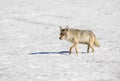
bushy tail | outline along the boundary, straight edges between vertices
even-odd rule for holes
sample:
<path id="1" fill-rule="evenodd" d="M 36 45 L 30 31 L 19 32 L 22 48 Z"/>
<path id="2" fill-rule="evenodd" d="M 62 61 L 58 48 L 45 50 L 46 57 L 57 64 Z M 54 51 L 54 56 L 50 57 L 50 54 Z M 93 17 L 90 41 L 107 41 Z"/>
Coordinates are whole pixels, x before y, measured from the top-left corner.
<path id="1" fill-rule="evenodd" d="M 99 41 L 95 38 L 94 43 L 95 46 L 100 47 L 100 45 Z"/>

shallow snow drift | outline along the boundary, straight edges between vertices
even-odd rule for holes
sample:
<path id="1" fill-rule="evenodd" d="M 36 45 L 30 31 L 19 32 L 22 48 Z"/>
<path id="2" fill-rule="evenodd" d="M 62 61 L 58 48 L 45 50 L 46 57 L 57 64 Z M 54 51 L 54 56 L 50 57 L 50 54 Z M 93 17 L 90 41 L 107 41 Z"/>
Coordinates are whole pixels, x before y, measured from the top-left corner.
<path id="1" fill-rule="evenodd" d="M 119 27 L 120 25 L 120 1 L 118 0 L 61 0 L 0 0 L 0 80 L 3 81 L 60 81 L 119 81 L 120 79 L 120 41 L 119 37 L 120 33 Z M 80 52 L 78 56 L 76 56 L 74 50 L 72 55 L 69 57 L 68 50 L 71 43 L 64 41 L 59 40 L 59 25 L 63 26 L 68 25 L 69 27 L 81 29 L 90 29 L 95 33 L 101 44 L 101 48 L 95 48 L 95 53 L 86 53 L 86 45 L 79 45 L 79 50 Z"/>

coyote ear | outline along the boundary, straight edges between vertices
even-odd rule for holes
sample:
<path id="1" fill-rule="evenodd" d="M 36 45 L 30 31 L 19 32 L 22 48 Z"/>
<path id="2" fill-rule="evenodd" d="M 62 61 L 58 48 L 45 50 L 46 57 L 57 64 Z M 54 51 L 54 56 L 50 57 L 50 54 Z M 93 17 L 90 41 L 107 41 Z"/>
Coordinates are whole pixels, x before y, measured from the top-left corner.
<path id="1" fill-rule="evenodd" d="M 67 32 L 69 29 L 68 25 L 67 24 L 65 28 Z"/>
<path id="2" fill-rule="evenodd" d="M 60 25 L 59 27 L 61 31 L 63 29 Z"/>

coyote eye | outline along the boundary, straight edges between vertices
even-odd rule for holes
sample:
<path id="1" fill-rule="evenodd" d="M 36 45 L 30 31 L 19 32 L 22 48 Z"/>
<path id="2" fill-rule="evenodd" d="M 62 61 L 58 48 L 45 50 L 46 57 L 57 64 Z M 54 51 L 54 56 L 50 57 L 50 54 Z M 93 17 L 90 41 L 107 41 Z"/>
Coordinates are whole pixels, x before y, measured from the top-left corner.
<path id="1" fill-rule="evenodd" d="M 60 30 L 63 31 L 65 31 L 65 29 Z"/>
<path id="2" fill-rule="evenodd" d="M 64 36 L 64 34 L 59 34 L 62 36 Z"/>

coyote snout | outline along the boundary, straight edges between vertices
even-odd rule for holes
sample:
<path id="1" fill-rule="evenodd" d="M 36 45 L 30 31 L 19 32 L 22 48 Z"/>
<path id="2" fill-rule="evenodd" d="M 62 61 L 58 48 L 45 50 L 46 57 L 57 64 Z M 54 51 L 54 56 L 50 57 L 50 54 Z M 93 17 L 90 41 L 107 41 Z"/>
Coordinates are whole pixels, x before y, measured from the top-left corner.
<path id="1" fill-rule="evenodd" d="M 61 40 L 61 37 L 58 38 Z"/>
<path id="2" fill-rule="evenodd" d="M 61 39 L 63 38 L 59 37 L 60 40 L 63 40 Z"/>
<path id="3" fill-rule="evenodd" d="M 94 34 L 91 30 L 82 30 L 69 28 L 67 25 L 65 28 L 62 28 L 60 25 L 60 35 L 59 39 L 62 40 L 63 40 L 63 39 L 73 43 L 74 44 L 70 47 L 69 51 L 70 55 L 72 53 L 72 49 L 75 48 L 76 52 L 77 55 L 78 53 L 78 47 L 77 49 L 78 44 L 87 44 L 88 46 L 87 51 L 89 54 L 89 48 L 93 49 L 92 50 L 93 53 L 94 51 L 94 47 L 92 46 L 96 46 L 99 47 L 100 46 L 99 42 L 96 38 Z"/>

